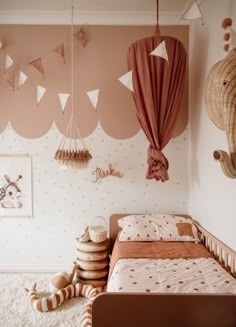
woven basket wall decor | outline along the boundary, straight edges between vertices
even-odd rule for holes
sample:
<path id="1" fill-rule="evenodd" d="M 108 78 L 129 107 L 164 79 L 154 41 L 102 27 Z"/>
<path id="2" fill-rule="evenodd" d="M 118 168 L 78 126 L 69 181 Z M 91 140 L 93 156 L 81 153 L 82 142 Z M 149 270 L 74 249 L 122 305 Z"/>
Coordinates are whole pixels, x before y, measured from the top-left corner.
<path id="1" fill-rule="evenodd" d="M 214 159 L 220 162 L 223 171 L 226 176 L 232 178 L 236 178 L 236 44 L 228 53 L 225 58 L 216 63 L 209 72 L 206 83 L 205 92 L 205 101 L 208 114 L 209 117 L 216 126 L 226 132 L 230 152 L 229 155 L 226 151 L 220 150 L 214 150 Z"/>

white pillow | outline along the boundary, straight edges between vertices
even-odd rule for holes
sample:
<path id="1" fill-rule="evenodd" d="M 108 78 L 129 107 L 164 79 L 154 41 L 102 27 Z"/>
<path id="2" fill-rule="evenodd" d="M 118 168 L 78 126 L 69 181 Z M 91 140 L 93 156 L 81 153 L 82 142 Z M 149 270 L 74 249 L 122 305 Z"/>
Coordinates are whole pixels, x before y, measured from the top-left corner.
<path id="1" fill-rule="evenodd" d="M 194 224 L 191 219 L 175 215 L 163 214 L 148 214 L 146 215 L 132 215 L 123 217 L 118 220 L 118 224 L 122 229 L 119 235 L 119 241 L 185 241 L 199 242 L 198 232 L 197 228 Z"/>

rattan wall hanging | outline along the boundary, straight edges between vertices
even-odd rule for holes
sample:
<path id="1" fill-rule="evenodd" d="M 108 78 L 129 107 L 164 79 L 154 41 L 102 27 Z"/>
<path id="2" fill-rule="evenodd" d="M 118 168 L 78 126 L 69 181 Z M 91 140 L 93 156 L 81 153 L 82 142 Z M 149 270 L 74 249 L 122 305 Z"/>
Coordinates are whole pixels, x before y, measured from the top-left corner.
<path id="1" fill-rule="evenodd" d="M 63 137 L 55 154 L 55 159 L 59 162 L 61 166 L 67 168 L 67 167 L 76 168 L 86 167 L 89 161 L 92 157 L 85 143 L 85 142 L 81 136 L 79 129 L 76 124 L 74 117 L 74 22 L 73 24 L 74 8 L 72 3 L 71 12 L 71 117 L 68 125 L 66 129 Z M 81 142 L 82 148 L 79 145 Z"/>
<path id="2" fill-rule="evenodd" d="M 215 150 L 213 154 L 215 160 L 219 162 L 225 175 L 230 178 L 236 178 L 236 34 L 231 27 L 232 23 L 231 19 L 228 18 L 223 20 L 222 26 L 225 29 L 229 28 L 229 32 L 225 33 L 224 38 L 227 42 L 224 46 L 224 50 L 228 52 L 225 58 L 216 63 L 209 72 L 207 79 L 205 91 L 205 99 L 208 115 L 215 125 L 226 132 L 230 152 L 229 155 L 226 151 L 220 150 Z"/>

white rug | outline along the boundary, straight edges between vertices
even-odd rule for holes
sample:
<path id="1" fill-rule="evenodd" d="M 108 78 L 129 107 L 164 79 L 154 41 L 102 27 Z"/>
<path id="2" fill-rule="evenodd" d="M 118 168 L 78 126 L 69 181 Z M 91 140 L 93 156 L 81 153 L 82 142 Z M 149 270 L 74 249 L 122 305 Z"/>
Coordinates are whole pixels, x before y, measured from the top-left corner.
<path id="1" fill-rule="evenodd" d="M 48 290 L 48 285 L 53 274 L 49 273 L 44 274 L 40 273 L 29 273 L 25 274 L 21 273 L 18 274 L 14 273 L 0 273 L 0 326 L 9 327 L 75 327 L 79 327 L 80 315 L 83 308 L 87 301 L 85 298 L 75 298 L 69 299 L 58 308 L 52 311 L 43 313 L 34 310 L 28 303 L 28 295 L 25 290 L 25 288 L 30 288 L 37 281 L 37 290 L 40 295 L 45 296 L 49 295 Z"/>

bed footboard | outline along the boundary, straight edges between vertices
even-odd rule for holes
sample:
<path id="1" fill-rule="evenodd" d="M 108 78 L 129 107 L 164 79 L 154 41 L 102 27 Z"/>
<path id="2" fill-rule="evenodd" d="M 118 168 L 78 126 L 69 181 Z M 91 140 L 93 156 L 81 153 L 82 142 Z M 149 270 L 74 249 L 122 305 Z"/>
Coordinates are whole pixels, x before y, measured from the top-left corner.
<path id="1" fill-rule="evenodd" d="M 227 295 L 217 294 L 163 294 L 151 293 L 147 294 L 141 293 L 103 293 L 98 295 L 93 304 L 92 313 L 92 327 L 142 327 L 146 326 L 151 327 L 156 327 L 160 326 L 169 327 L 212 327 L 231 327 L 236 326 L 236 295 L 226 294 Z"/>

